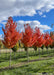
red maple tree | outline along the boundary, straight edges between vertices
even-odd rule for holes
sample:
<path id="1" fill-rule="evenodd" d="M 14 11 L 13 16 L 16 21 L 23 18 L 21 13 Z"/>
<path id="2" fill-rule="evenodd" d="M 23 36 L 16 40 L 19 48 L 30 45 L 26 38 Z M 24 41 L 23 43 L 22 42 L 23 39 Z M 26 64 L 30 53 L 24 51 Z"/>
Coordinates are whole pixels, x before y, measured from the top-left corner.
<path id="1" fill-rule="evenodd" d="M 30 24 L 26 24 L 25 26 L 24 24 L 25 32 L 23 32 L 23 36 L 21 40 L 21 41 L 24 45 L 26 47 L 32 47 L 32 44 L 33 46 L 36 40 L 36 34 L 35 36 L 33 29 L 28 25 Z"/>
<path id="2" fill-rule="evenodd" d="M 8 48 L 13 48 L 16 44 L 18 41 L 19 40 L 20 40 L 22 36 L 21 32 L 20 34 L 18 30 L 18 33 L 16 27 L 17 27 L 17 23 L 13 21 L 12 17 L 9 17 L 7 22 L 4 29 L 3 27 L 2 29 L 4 33 L 4 40 L 2 40 L 3 44 Z"/>
<path id="3" fill-rule="evenodd" d="M 52 40 L 48 32 L 47 31 L 44 35 L 45 43 L 44 45 L 47 47 L 52 44 Z"/>
<path id="4" fill-rule="evenodd" d="M 35 36 L 33 29 L 28 25 L 30 24 L 26 24 L 24 25 L 25 31 L 24 33 L 23 31 L 23 36 L 21 40 L 21 41 L 24 45 L 25 50 L 27 54 L 28 61 L 29 63 L 29 60 L 28 55 L 29 57 L 28 52 L 28 47 L 32 47 L 34 44 L 36 40 L 36 34 Z"/>
<path id="5" fill-rule="evenodd" d="M 45 41 L 43 36 L 44 36 L 41 32 L 39 28 L 37 26 L 35 29 L 36 41 L 34 45 L 36 47 L 42 47 L 40 46 L 44 45 Z"/>
<path id="6" fill-rule="evenodd" d="M 52 32 L 50 32 L 50 36 L 52 40 L 52 45 L 49 46 L 53 48 L 54 46 L 54 33 Z"/>

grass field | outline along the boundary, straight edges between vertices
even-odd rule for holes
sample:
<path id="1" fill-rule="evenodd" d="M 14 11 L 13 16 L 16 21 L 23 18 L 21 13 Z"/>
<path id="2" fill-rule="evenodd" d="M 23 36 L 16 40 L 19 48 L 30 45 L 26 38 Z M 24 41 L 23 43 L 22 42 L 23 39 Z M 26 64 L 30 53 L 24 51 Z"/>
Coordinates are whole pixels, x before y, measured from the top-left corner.
<path id="1" fill-rule="evenodd" d="M 35 51 L 29 51 L 29 60 L 31 61 L 29 63 L 27 63 L 27 56 L 25 51 L 22 51 L 22 52 L 17 52 L 17 53 L 16 52 L 14 57 L 14 53 L 11 54 L 11 57 L 12 57 L 11 59 L 12 59 L 11 64 L 12 65 L 17 67 L 14 68 L 13 69 L 7 69 L 8 70 L 0 71 L 0 75 L 39 75 L 39 73 L 44 73 L 45 71 L 46 73 L 50 73 L 51 74 L 54 73 L 54 49 L 52 50 L 50 49 L 48 50 L 48 53 L 47 53 L 47 50 L 43 50 L 43 54 L 42 54 L 42 50 L 40 50 L 40 53 L 37 51 L 35 52 Z M 10 53 L 1 53 L 1 55 L 0 55 L 0 69 L 4 67 L 8 67 L 9 66 L 9 57 L 10 57 Z M 34 59 L 35 61 L 33 61 Z M 39 55 L 40 54 L 40 55 Z"/>

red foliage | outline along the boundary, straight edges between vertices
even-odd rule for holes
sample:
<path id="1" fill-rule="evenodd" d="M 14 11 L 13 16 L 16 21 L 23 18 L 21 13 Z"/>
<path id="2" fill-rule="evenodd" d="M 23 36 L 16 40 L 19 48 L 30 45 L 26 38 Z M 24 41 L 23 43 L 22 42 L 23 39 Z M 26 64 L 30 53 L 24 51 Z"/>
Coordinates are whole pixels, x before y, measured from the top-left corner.
<path id="1" fill-rule="evenodd" d="M 51 46 L 53 46 L 54 48 L 54 33 L 52 32 L 50 32 L 50 36 L 53 41 Z"/>
<path id="2" fill-rule="evenodd" d="M 38 39 L 41 35 L 41 32 L 39 28 L 37 26 L 35 29 L 35 34 L 37 37 Z"/>
<path id="3" fill-rule="evenodd" d="M 46 47 L 52 44 L 52 40 L 49 34 L 50 33 L 45 33 L 44 36 L 45 41 L 45 45 Z"/>
<path id="4" fill-rule="evenodd" d="M 29 47 L 30 47 L 35 43 L 36 39 L 36 37 L 33 30 L 29 25 L 30 24 L 26 24 L 25 26 L 24 24 L 25 32 L 23 32 L 23 37 L 21 41 L 24 45 L 24 46 Z"/>
<path id="5" fill-rule="evenodd" d="M 34 46 L 38 47 L 42 47 L 40 46 L 44 45 L 45 41 L 43 36 L 44 36 L 41 32 L 39 28 L 37 26 L 35 29 L 36 41 L 34 45 Z"/>
<path id="6" fill-rule="evenodd" d="M 4 40 L 2 41 L 4 45 L 8 48 L 13 48 L 16 44 L 18 41 L 19 40 L 20 40 L 22 36 L 21 32 L 20 34 L 18 30 L 18 33 L 16 28 L 17 24 L 14 22 L 13 21 L 12 17 L 9 17 L 7 22 L 5 26 L 5 30 L 3 27 L 2 29 L 4 33 Z"/>
<path id="7" fill-rule="evenodd" d="M 37 40 L 35 44 L 34 45 L 34 46 L 38 47 L 42 47 L 40 46 L 44 45 L 45 41 L 43 37 L 43 35 L 41 35 Z"/>

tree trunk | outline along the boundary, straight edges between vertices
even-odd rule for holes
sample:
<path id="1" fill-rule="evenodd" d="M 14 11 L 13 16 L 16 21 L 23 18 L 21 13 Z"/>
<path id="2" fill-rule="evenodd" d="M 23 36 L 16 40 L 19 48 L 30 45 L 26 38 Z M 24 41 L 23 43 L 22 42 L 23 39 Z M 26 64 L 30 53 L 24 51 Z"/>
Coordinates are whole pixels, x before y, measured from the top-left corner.
<path id="1" fill-rule="evenodd" d="M 0 50 L 0 57 L 1 55 L 1 48 Z"/>
<path id="2" fill-rule="evenodd" d="M 29 57 L 28 48 L 26 47 L 24 47 L 26 52 L 27 58 L 28 63 L 29 61 Z"/>
<path id="3" fill-rule="evenodd" d="M 39 59 L 40 57 L 40 48 L 38 49 L 39 51 Z"/>
<path id="4" fill-rule="evenodd" d="M 37 53 L 37 47 L 34 47 L 35 52 L 35 56 Z"/>
<path id="5" fill-rule="evenodd" d="M 43 54 L 43 48 L 42 50 L 42 56 Z"/>
<path id="6" fill-rule="evenodd" d="M 35 51 L 35 57 L 37 54 L 37 48 Z"/>
<path id="7" fill-rule="evenodd" d="M 28 50 L 26 51 L 27 55 L 27 60 L 29 63 L 29 55 Z"/>
<path id="8" fill-rule="evenodd" d="M 36 49 L 35 52 L 35 56 L 37 52 L 37 51 Z"/>
<path id="9" fill-rule="evenodd" d="M 9 67 L 11 67 L 11 48 L 10 50 L 10 58 L 9 63 Z"/>
<path id="10" fill-rule="evenodd" d="M 48 53 L 48 47 L 47 49 L 47 55 Z"/>
<path id="11" fill-rule="evenodd" d="M 7 48 L 6 50 L 6 60 L 7 58 Z"/>
<path id="12" fill-rule="evenodd" d="M 16 53 L 14 51 L 14 60 L 15 58 Z"/>
<path id="13" fill-rule="evenodd" d="M 43 56 L 43 52 L 44 46 L 43 44 L 41 48 L 42 50 L 42 54 Z"/>

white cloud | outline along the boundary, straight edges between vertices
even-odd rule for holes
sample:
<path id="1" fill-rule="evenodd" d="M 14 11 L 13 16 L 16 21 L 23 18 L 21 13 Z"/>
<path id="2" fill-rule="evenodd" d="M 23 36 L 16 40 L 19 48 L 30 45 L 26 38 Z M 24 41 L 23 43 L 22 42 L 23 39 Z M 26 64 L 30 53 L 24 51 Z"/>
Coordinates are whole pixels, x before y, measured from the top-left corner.
<path id="1" fill-rule="evenodd" d="M 0 36 L 0 40 L 3 40 L 2 33 Z"/>
<path id="2" fill-rule="evenodd" d="M 33 16 L 35 14 L 37 14 L 36 10 L 37 11 L 38 10 L 40 15 L 44 14 L 42 13 L 44 12 L 48 12 L 52 9 L 54 9 L 54 0 L 0 0 L 0 21 L 6 19 L 7 19 L 8 16 L 26 16 L 24 15 Z"/>
<path id="3" fill-rule="evenodd" d="M 32 28 L 34 29 L 36 26 L 40 28 L 41 32 L 44 32 L 46 30 L 50 30 L 52 28 L 47 25 L 43 25 L 38 21 L 37 20 L 31 21 L 23 21 L 21 20 L 17 22 L 17 29 L 21 31 L 19 32 L 24 31 L 24 24 L 30 23 L 29 24 L 31 27 Z"/>
<path id="4" fill-rule="evenodd" d="M 40 11 L 38 11 L 39 15 L 41 16 L 43 13 Z"/>
<path id="5" fill-rule="evenodd" d="M 45 15 L 41 16 L 45 18 L 47 16 Z"/>
<path id="6" fill-rule="evenodd" d="M 31 27 L 32 28 L 34 29 L 36 27 L 40 28 L 41 32 L 47 31 L 51 29 L 51 27 L 47 25 L 42 25 L 38 20 L 30 21 L 26 21 L 20 20 L 15 22 L 17 22 L 17 30 L 21 31 L 20 32 L 24 31 L 24 24 L 27 24 L 28 23 Z M 3 22 L 1 23 L 5 25 L 6 23 L 7 22 Z"/>

